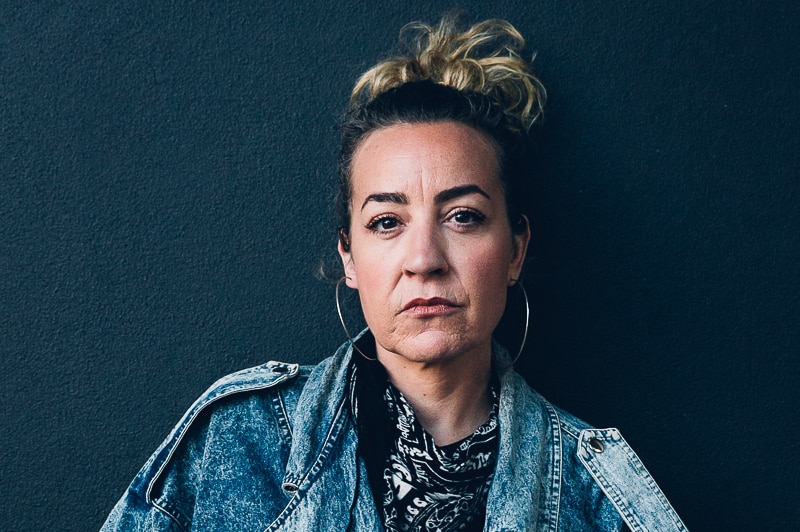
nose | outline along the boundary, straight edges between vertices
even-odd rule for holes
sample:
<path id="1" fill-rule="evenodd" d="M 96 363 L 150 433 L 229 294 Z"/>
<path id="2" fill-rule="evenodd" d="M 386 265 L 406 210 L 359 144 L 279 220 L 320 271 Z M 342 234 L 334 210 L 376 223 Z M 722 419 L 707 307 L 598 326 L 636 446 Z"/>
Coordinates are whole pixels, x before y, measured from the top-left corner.
<path id="1" fill-rule="evenodd" d="M 443 275 L 449 270 L 445 238 L 438 229 L 438 223 L 422 223 L 408 229 L 406 233 L 405 254 L 403 264 L 403 273 L 407 275 L 418 275 L 422 276 Z"/>

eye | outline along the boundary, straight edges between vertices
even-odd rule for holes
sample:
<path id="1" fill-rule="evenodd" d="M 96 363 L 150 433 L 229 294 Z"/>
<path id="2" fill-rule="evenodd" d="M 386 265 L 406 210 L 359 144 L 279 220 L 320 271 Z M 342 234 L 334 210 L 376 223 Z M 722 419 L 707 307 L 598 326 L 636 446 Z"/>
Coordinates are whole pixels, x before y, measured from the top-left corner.
<path id="1" fill-rule="evenodd" d="M 469 209 L 460 209 L 450 215 L 449 219 L 459 225 L 464 225 L 468 226 L 479 225 L 485 220 L 485 216 L 479 212 Z"/>
<path id="2" fill-rule="evenodd" d="M 395 229 L 400 225 L 400 221 L 396 217 L 388 215 L 382 215 L 371 219 L 367 225 L 366 228 L 375 233 L 389 233 Z"/>

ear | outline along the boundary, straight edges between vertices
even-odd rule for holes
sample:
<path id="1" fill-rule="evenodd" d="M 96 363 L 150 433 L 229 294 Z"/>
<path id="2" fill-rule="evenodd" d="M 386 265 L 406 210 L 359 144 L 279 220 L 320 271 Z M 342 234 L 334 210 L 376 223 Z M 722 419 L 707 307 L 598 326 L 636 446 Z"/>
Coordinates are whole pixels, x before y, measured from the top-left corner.
<path id="1" fill-rule="evenodd" d="M 340 236 L 337 247 L 343 266 L 346 278 L 346 284 L 349 288 L 358 289 L 357 278 L 351 252 L 349 249 L 345 250 L 342 240 L 343 236 Z"/>
<path id="2" fill-rule="evenodd" d="M 512 234 L 513 242 L 512 257 L 509 264 L 508 277 L 508 282 L 509 286 L 514 284 L 516 280 L 520 277 L 531 235 L 529 222 L 526 216 L 522 215 L 522 219 L 524 223 L 525 227 L 524 231 L 517 234 Z"/>

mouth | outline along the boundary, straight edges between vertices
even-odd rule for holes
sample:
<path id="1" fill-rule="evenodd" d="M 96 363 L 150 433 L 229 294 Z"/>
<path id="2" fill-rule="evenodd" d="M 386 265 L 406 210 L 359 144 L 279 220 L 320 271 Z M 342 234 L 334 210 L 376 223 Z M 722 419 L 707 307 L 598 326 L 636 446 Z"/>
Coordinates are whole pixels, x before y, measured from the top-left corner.
<path id="1" fill-rule="evenodd" d="M 427 299 L 421 298 L 414 299 L 407 303 L 403 308 L 403 312 L 413 315 L 422 317 L 433 316 L 439 316 L 451 313 L 458 308 L 457 304 L 447 299 L 435 297 Z"/>

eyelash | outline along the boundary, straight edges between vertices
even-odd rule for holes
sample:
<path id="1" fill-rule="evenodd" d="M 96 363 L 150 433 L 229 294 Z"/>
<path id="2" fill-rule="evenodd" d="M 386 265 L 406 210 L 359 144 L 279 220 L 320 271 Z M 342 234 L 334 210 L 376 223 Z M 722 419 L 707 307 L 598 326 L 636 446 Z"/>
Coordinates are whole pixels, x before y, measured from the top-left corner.
<path id="1" fill-rule="evenodd" d="M 455 222 L 460 225 L 471 226 L 476 226 L 481 224 L 486 220 L 486 216 L 479 212 L 471 209 L 462 208 L 456 211 L 448 216 L 448 220 L 453 220 L 460 215 L 464 215 L 465 214 L 471 217 L 470 221 L 466 222 Z"/>
<path id="2" fill-rule="evenodd" d="M 474 210 L 470 209 L 462 208 L 448 215 L 446 220 L 453 221 L 459 226 L 470 227 L 481 225 L 485 221 L 486 216 Z M 365 227 L 370 231 L 379 234 L 390 234 L 401 222 L 397 216 L 386 214 L 377 216 L 369 221 Z M 456 218 L 462 215 L 468 215 L 472 218 L 468 221 L 457 222 Z M 389 228 L 380 228 L 384 222 L 393 222 L 395 225 Z"/>
<path id="3" fill-rule="evenodd" d="M 385 234 L 390 232 L 395 228 L 385 229 L 381 229 L 379 226 L 382 222 L 389 221 L 395 222 L 398 226 L 400 224 L 400 220 L 396 217 L 391 215 L 380 215 L 370 220 L 366 227 L 366 228 L 372 232 L 380 234 Z"/>

